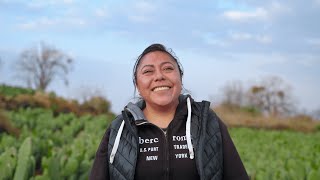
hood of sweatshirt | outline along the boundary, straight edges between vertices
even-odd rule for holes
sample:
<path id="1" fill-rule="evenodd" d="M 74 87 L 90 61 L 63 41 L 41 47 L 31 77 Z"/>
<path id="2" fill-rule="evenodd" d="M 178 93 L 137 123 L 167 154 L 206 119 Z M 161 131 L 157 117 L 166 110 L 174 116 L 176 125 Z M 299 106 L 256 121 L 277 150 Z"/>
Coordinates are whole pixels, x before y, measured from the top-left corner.
<path id="1" fill-rule="evenodd" d="M 129 112 L 136 124 L 139 124 L 147 121 L 143 113 L 143 109 L 145 108 L 146 104 L 144 100 L 141 100 L 135 103 L 130 102 L 125 108 L 125 110 Z M 176 110 L 175 117 L 180 116 L 187 115 L 187 98 L 189 97 L 191 102 L 193 102 L 193 100 L 190 95 L 182 95 L 182 93 L 179 97 L 179 103 Z"/>
<path id="2" fill-rule="evenodd" d="M 179 98 L 179 103 L 176 110 L 175 115 L 175 119 L 176 117 L 185 116 L 187 113 L 186 124 L 186 136 L 188 148 L 189 149 L 190 159 L 194 159 L 194 155 L 193 146 L 191 140 L 191 110 L 192 112 L 191 104 L 191 100 L 193 103 L 193 101 L 190 96 L 191 95 L 180 95 Z M 146 105 L 144 100 L 142 100 L 136 103 L 131 103 L 131 102 L 125 107 L 125 111 L 128 111 L 136 125 L 139 124 L 146 123 L 148 122 L 145 117 L 142 110 L 144 109 Z M 121 136 L 125 123 L 124 119 L 119 128 L 112 151 L 110 157 L 110 162 L 112 165 L 114 158 L 115 154 L 116 154 Z"/>

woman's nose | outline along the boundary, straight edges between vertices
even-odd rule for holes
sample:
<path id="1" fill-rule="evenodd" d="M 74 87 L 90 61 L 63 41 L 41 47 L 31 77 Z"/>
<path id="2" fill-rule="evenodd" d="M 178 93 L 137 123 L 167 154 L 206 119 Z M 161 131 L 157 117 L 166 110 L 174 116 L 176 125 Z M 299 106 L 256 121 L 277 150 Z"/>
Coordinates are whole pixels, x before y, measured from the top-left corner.
<path id="1" fill-rule="evenodd" d="M 165 79 L 163 73 L 160 71 L 156 71 L 155 76 L 155 81 L 164 80 Z"/>

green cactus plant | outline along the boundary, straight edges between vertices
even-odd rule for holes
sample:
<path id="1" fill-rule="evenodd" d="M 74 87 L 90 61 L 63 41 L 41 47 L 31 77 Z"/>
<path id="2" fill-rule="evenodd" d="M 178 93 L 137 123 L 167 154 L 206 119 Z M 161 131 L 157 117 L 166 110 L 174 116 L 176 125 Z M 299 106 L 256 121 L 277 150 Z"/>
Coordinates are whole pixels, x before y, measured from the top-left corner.
<path id="1" fill-rule="evenodd" d="M 27 137 L 23 142 L 21 146 L 20 147 L 18 154 L 18 158 L 17 167 L 14 176 L 13 180 L 26 180 L 30 178 L 34 173 L 35 169 L 35 162 L 34 158 L 32 154 L 32 142 L 31 137 Z"/>
<path id="2" fill-rule="evenodd" d="M 12 147 L 8 149 L 0 155 L 0 168 L 2 172 L 0 174 L 0 179 L 3 180 L 7 180 L 12 179 L 16 165 L 17 157 L 16 158 L 17 153 L 15 148 L 13 147 Z"/>
<path id="3" fill-rule="evenodd" d="M 50 160 L 48 170 L 48 172 L 50 179 L 54 180 L 55 179 L 61 179 L 60 170 L 60 165 L 59 160 L 60 160 L 58 155 L 53 156 Z"/>

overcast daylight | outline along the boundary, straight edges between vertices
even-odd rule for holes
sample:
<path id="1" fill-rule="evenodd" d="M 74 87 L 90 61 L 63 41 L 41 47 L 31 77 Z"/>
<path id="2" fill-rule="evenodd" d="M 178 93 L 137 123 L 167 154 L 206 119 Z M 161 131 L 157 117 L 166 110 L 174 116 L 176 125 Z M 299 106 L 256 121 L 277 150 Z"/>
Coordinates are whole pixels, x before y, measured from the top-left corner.
<path id="1" fill-rule="evenodd" d="M 124 105 L 134 97 L 134 89 L 132 81 L 132 70 L 135 60 L 146 47 L 153 43 L 161 43 L 174 51 L 184 68 L 185 74 L 183 81 L 184 87 L 189 90 L 196 100 L 208 99 L 214 104 L 218 102 L 221 95 L 221 87 L 228 82 L 239 80 L 246 84 L 252 82 L 257 81 L 266 76 L 278 76 L 291 86 L 297 105 L 301 110 L 312 111 L 320 108 L 320 25 L 319 21 L 320 13 L 320 0 L 298 0 L 266 1 L 250 0 L 224 1 L 158 0 L 152 1 L 130 0 L 117 1 L 35 0 L 0 0 L 0 55 L 2 62 L 0 69 L 0 83 L 24 86 L 27 85 L 15 78 L 12 68 L 14 62 L 22 51 L 28 48 L 36 46 L 41 42 L 47 43 L 68 54 L 73 58 L 75 63 L 72 72 L 67 76 L 70 82 L 67 87 L 58 78 L 48 88 L 63 97 L 79 98 L 83 89 L 98 91 L 107 97 L 111 102 L 113 111 L 119 113 Z"/>

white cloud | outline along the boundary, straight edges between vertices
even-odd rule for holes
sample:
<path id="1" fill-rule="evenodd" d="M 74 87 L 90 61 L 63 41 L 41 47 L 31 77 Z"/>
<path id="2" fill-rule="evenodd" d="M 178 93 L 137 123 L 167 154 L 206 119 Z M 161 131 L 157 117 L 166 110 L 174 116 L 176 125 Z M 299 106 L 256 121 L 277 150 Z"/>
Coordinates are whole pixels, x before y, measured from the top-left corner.
<path id="1" fill-rule="evenodd" d="M 231 32 L 230 34 L 230 38 L 235 41 L 255 41 L 263 44 L 267 44 L 272 42 L 272 38 L 268 35 L 260 35 L 259 33 L 259 35 L 247 33 L 241 33 Z"/>
<path id="2" fill-rule="evenodd" d="M 270 8 L 269 6 L 268 10 L 270 13 L 271 14 L 276 14 L 276 13 L 278 14 L 291 12 L 291 8 L 290 8 L 289 4 L 282 4 L 278 2 L 274 1 L 276 2 L 272 2 Z"/>
<path id="3" fill-rule="evenodd" d="M 110 17 L 110 13 L 109 15 L 107 8 L 99 8 L 97 9 L 96 9 L 94 14 L 95 14 L 96 17 L 102 18 L 106 18 Z"/>
<path id="4" fill-rule="evenodd" d="M 228 42 L 220 38 L 215 36 L 211 33 L 207 32 L 207 33 L 205 32 L 193 31 L 192 34 L 197 37 L 201 38 L 203 42 L 209 45 L 212 45 L 221 47 L 225 47 L 229 46 Z"/>
<path id="5" fill-rule="evenodd" d="M 238 54 L 233 54 L 240 60 L 246 60 L 251 61 L 251 63 L 255 64 L 256 67 L 262 68 L 266 66 L 275 66 L 273 67 L 285 65 L 284 66 L 288 65 L 288 63 L 293 64 L 298 64 L 307 67 L 315 67 L 320 65 L 320 63 L 317 55 L 308 54 L 302 53 L 295 53 L 297 54 L 289 53 L 267 53 L 269 54 L 261 53 L 240 53 Z"/>
<path id="6" fill-rule="evenodd" d="M 205 43 L 209 45 L 220 46 L 218 47 L 226 48 L 231 47 L 234 43 L 239 42 L 247 42 L 263 44 L 267 44 L 272 43 L 272 38 L 270 35 L 264 34 L 257 34 L 245 32 L 239 32 L 229 31 L 227 35 L 226 36 L 216 35 L 212 33 L 208 32 L 193 32 L 193 36 L 200 38 Z"/>
<path id="7" fill-rule="evenodd" d="M 156 8 L 153 4 L 145 1 L 140 1 L 133 5 L 135 11 L 142 13 L 142 14 L 146 14 L 154 12 Z"/>
<path id="8" fill-rule="evenodd" d="M 47 1 L 39 0 L 33 0 L 29 1 L 28 5 L 31 6 L 43 6 L 58 5 L 70 5 L 74 4 L 74 0 L 45 0 Z"/>
<path id="9" fill-rule="evenodd" d="M 58 27 L 63 26 L 61 27 L 70 26 L 84 26 L 88 23 L 83 19 L 79 18 L 53 18 L 43 17 L 29 22 L 18 24 L 18 26 L 19 28 L 24 30 L 39 29 L 55 27 Z"/>
<path id="10" fill-rule="evenodd" d="M 62 1 L 66 4 L 70 4 L 74 3 L 74 0 L 64 0 Z"/>
<path id="11" fill-rule="evenodd" d="M 26 23 L 22 23 L 18 25 L 19 28 L 25 30 L 34 29 L 36 27 L 36 23 L 34 22 L 28 22 Z"/>
<path id="12" fill-rule="evenodd" d="M 128 15 L 129 20 L 133 21 L 134 22 L 148 22 L 152 20 L 152 15 L 155 11 L 156 10 L 156 6 L 155 5 L 145 1 L 140 1 L 134 4 L 133 3 L 131 14 Z"/>
<path id="13" fill-rule="evenodd" d="M 267 35 L 257 35 L 255 39 L 259 42 L 263 44 L 268 44 L 272 42 L 273 40 L 271 36 Z"/>
<path id="14" fill-rule="evenodd" d="M 253 35 L 248 33 L 231 33 L 231 35 L 230 35 L 232 39 L 237 41 L 250 40 L 253 38 Z"/>
<path id="15" fill-rule="evenodd" d="M 139 15 L 141 14 L 137 15 L 129 15 L 128 19 L 129 17 L 129 21 L 130 20 L 133 22 L 140 22 L 138 23 L 150 22 L 151 20 L 151 18 L 147 16 L 143 15 Z"/>
<path id="16" fill-rule="evenodd" d="M 229 43 L 225 41 L 218 39 L 212 39 L 214 38 L 210 39 L 206 38 L 208 39 L 204 39 L 207 44 L 212 45 L 223 47 L 225 47 L 229 46 Z"/>
<path id="17" fill-rule="evenodd" d="M 267 11 L 263 8 L 256 8 L 255 10 L 250 12 L 251 11 L 235 11 L 237 10 L 231 11 L 227 11 L 223 13 L 223 16 L 228 19 L 232 21 L 241 22 L 246 22 L 252 20 L 264 20 L 269 18 L 269 15 Z"/>
<path id="18" fill-rule="evenodd" d="M 278 15 L 291 12 L 291 8 L 288 4 L 284 4 L 276 1 L 274 1 L 270 3 L 270 5 L 263 7 L 257 7 L 254 9 L 250 11 L 244 11 L 236 10 L 226 11 L 223 13 L 223 17 L 229 20 L 237 22 L 248 22 L 253 20 L 258 21 L 262 21 L 269 20 L 273 18 Z"/>
<path id="19" fill-rule="evenodd" d="M 252 64 L 253 66 L 254 67 L 259 69 L 262 68 L 262 69 L 266 66 L 273 65 L 277 66 L 290 62 L 290 58 L 288 58 L 288 56 L 284 54 L 274 53 L 267 53 L 269 54 L 261 53 L 233 53 L 233 56 L 240 61 L 246 62 Z"/>

